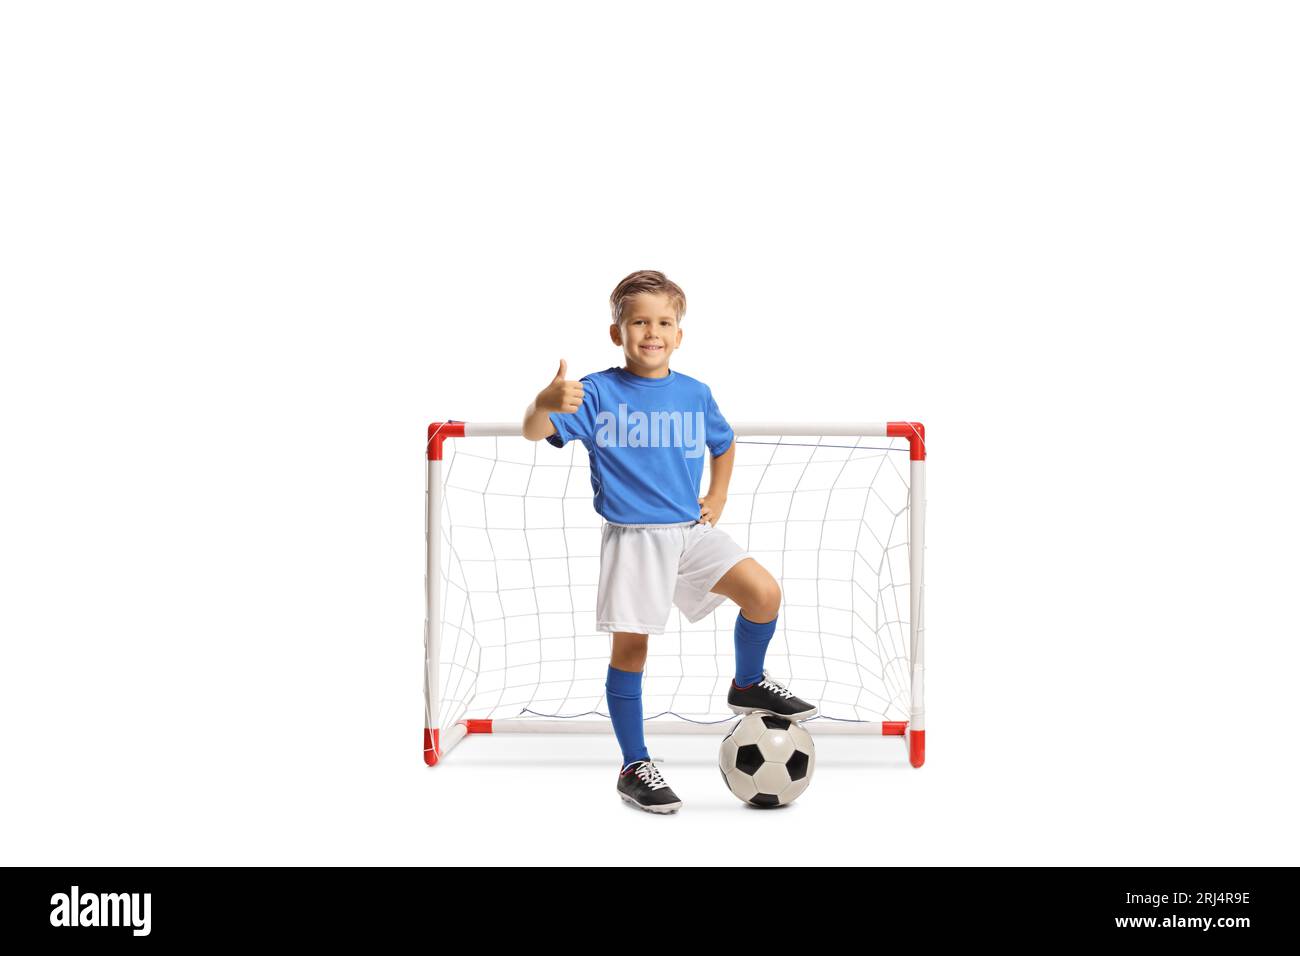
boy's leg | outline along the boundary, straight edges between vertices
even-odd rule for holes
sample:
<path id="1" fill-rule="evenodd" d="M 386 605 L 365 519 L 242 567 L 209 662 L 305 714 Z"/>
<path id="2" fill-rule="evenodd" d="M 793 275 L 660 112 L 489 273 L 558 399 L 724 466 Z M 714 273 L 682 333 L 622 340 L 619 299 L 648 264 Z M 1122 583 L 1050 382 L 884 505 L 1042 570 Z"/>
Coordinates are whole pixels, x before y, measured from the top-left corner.
<path id="1" fill-rule="evenodd" d="M 623 769 L 636 760 L 650 759 L 645 742 L 641 691 L 642 675 L 648 652 L 648 635 L 623 632 L 612 632 L 613 644 L 610 667 L 607 676 L 607 702 L 616 737 L 622 751 Z"/>
<path id="2" fill-rule="evenodd" d="M 766 649 L 775 631 L 781 596 L 780 586 L 769 572 L 753 558 L 745 558 L 734 566 L 713 586 L 712 591 L 726 596 L 740 607 L 734 630 L 736 670 L 735 681 L 738 686 L 745 687 L 762 680 Z"/>
<path id="3" fill-rule="evenodd" d="M 819 707 L 795 696 L 791 691 L 765 675 L 763 664 L 767 647 L 774 633 L 781 594 L 779 584 L 755 559 L 747 558 L 734 565 L 712 588 L 713 592 L 723 594 L 741 607 L 735 626 L 736 678 L 728 693 L 728 705 L 737 714 L 760 712 L 776 714 L 794 720 L 804 720 L 818 715 Z"/>

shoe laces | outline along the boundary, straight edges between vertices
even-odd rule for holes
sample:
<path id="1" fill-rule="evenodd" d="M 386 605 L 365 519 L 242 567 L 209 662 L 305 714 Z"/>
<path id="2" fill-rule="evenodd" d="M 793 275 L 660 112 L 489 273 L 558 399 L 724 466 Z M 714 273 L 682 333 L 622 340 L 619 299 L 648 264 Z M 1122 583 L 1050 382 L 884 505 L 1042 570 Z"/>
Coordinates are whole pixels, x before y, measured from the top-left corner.
<path id="1" fill-rule="evenodd" d="M 784 699 L 789 699 L 793 697 L 793 693 L 786 688 L 769 677 L 766 671 L 763 672 L 763 679 L 758 686 L 772 690 Z"/>
<path id="2" fill-rule="evenodd" d="M 634 772 L 643 782 L 653 790 L 659 789 L 668 786 L 658 768 L 649 760 L 641 762 L 636 768 Z"/>

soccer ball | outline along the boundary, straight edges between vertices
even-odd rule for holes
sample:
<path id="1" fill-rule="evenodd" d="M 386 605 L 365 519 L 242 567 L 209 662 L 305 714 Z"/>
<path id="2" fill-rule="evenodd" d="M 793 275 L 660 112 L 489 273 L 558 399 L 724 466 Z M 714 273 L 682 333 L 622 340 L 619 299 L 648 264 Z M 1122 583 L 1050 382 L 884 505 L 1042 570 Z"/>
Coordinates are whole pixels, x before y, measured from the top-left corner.
<path id="1" fill-rule="evenodd" d="M 750 713 L 738 720 L 722 742 L 718 764 L 724 780 L 734 796 L 753 806 L 769 808 L 790 804 L 808 787 L 816 763 L 812 736 L 798 724 L 782 717 L 764 713 Z"/>

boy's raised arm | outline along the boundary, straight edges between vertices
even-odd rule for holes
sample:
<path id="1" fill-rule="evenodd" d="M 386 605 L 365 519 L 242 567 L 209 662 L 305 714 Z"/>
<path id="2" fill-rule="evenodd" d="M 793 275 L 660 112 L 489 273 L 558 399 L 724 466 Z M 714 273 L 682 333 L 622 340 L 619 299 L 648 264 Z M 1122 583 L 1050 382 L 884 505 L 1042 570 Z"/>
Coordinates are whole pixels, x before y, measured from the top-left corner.
<path id="1" fill-rule="evenodd" d="M 582 405 L 584 390 L 582 382 L 565 380 L 564 376 L 567 369 L 566 361 L 561 359 L 558 371 L 550 384 L 539 393 L 526 411 L 523 426 L 523 437 L 533 441 L 541 440 L 556 433 L 556 428 L 549 418 L 551 412 L 574 413 Z"/>

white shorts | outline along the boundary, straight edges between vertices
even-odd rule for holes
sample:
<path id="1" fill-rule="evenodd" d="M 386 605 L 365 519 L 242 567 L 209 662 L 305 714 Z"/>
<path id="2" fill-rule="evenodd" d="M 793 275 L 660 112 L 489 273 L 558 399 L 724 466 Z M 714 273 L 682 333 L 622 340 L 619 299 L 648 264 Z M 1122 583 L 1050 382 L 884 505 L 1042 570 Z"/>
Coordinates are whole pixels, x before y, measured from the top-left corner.
<path id="1" fill-rule="evenodd" d="M 737 563 L 750 555 L 724 531 L 703 520 L 697 522 L 663 526 L 616 525 L 606 522 L 602 530 L 601 560 L 597 602 L 597 631 L 664 634 L 673 603 L 692 624 L 707 616 L 727 598 L 710 590 Z"/>

